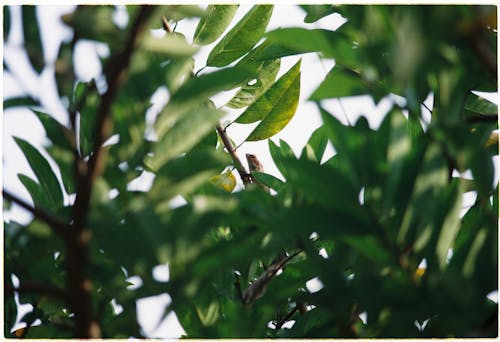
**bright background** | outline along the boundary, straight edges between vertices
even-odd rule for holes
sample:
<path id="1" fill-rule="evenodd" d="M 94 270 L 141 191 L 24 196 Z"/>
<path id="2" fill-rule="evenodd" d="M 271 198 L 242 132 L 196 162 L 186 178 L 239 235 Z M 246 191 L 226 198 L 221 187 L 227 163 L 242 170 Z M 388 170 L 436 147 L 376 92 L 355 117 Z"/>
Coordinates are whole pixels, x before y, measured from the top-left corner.
<path id="1" fill-rule="evenodd" d="M 3 73 L 3 97 L 19 96 L 26 92 L 40 99 L 44 111 L 52 115 L 63 124 L 69 125 L 68 115 L 58 98 L 54 77 L 54 65 L 61 41 L 71 39 L 72 33 L 60 20 L 60 16 L 73 10 L 74 6 L 40 6 L 37 14 L 40 25 L 47 68 L 38 76 L 31 67 L 23 48 L 23 43 L 20 6 L 12 6 L 12 28 L 4 47 L 4 61 L 14 73 Z M 302 57 L 300 102 L 296 114 L 285 129 L 271 139 L 276 143 L 283 138 L 298 155 L 314 130 L 322 124 L 316 105 L 306 101 L 334 64 L 333 60 L 320 59 L 316 53 L 299 56 L 284 57 L 282 61 L 279 77 L 291 68 L 298 59 Z M 48 142 L 42 126 L 33 114 L 27 109 L 9 109 L 3 116 L 3 187 L 31 204 L 31 199 L 17 177 L 18 172 L 35 177 L 14 141 L 13 136 L 21 137 L 39 148 Z M 366 116 L 372 128 L 377 128 L 392 104 L 403 99 L 393 96 L 385 98 L 376 105 L 369 96 L 357 96 L 338 100 L 327 100 L 322 104 L 345 124 L 353 124 L 360 115 Z M 163 321 L 159 322 L 165 307 L 172 301 L 168 294 L 138 300 L 138 320 L 147 337 L 176 338 L 182 334 L 183 330 L 174 314 L 169 314 Z M 321 28 L 334 30 L 347 21 L 336 13 L 311 24 L 304 24 L 305 12 L 295 5 L 276 5 L 268 29 L 272 30 L 281 27 Z M 82 81 L 90 81 L 102 72 L 98 56 L 105 56 L 109 53 L 105 45 L 86 41 L 77 44 L 75 54 L 76 75 Z M 245 164 L 245 153 L 255 153 L 264 166 L 266 172 L 282 178 L 272 161 L 266 141 L 243 143 L 236 153 Z M 153 105 L 146 115 L 147 120 L 152 120 L 169 98 L 167 88 L 161 88 L 152 98 Z M 239 145 L 258 123 L 251 125 L 232 124 L 227 130 L 228 135 Z M 4 213 L 4 221 L 15 220 L 25 224 L 32 220 L 32 215 L 14 205 L 12 209 Z M 184 19 L 177 24 L 176 31 L 183 33 L 190 43 L 199 19 Z M 201 48 L 195 57 L 195 72 L 204 66 L 209 53 L 215 43 Z M 130 188 L 146 190 L 151 185 L 152 175 L 146 173 L 130 184 Z M 128 19 L 125 6 L 118 6 L 114 20 L 117 25 L 125 25 Z M 168 265 L 159 265 L 153 270 L 157 280 L 168 281 Z M 217 95 L 212 99 L 218 107 L 224 105 L 237 91 L 232 91 Z M 241 4 L 228 30 L 251 8 L 252 4 Z M 229 110 L 223 124 L 234 120 L 242 111 Z M 464 199 L 464 212 L 475 201 L 475 195 L 470 193 Z M 31 309 L 31 305 L 22 305 L 20 309 L 21 315 Z M 328 158 L 335 152 L 330 145 L 324 158 Z M 489 94 L 488 98 L 498 104 L 497 94 Z M 131 276 L 129 280 L 139 286 L 141 280 Z M 171 205 L 181 205 L 184 201 L 178 197 Z M 428 107 L 432 108 L 432 95 L 425 101 Z M 55 166 L 48 155 L 41 149 L 42 154 Z M 73 199 L 66 195 L 65 200 L 68 205 Z M 307 286 L 313 288 L 321 285 L 312 283 Z M 202 73 L 210 72 L 213 68 L 205 68 Z M 495 178 L 498 179 L 498 168 L 495 166 Z M 152 34 L 163 34 L 160 29 Z M 423 119 L 430 120 L 428 113 Z M 240 181 L 237 188 L 243 188 Z M 119 304 L 114 307 L 119 311 Z"/>

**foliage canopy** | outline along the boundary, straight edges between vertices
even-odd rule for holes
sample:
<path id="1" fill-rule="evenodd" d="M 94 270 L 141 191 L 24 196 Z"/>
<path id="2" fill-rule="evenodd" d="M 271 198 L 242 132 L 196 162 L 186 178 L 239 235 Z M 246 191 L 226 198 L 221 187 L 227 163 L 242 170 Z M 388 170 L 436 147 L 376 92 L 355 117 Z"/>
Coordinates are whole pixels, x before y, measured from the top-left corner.
<path id="1" fill-rule="evenodd" d="M 497 304 L 487 296 L 498 289 L 498 180 L 494 178 L 493 157 L 498 155 L 497 106 L 479 95 L 476 91 L 497 92 L 497 47 L 496 8 L 492 6 L 359 6 L 303 5 L 307 24 L 337 13 L 348 20 L 337 30 L 287 27 L 268 32 L 267 23 L 280 6 L 256 5 L 230 28 L 238 5 L 209 5 L 205 10 L 193 5 L 164 6 L 127 6 L 128 23 L 122 27 L 113 23 L 114 6 L 79 6 L 61 18 L 73 31 L 72 39 L 62 42 L 54 69 L 58 92 L 70 118 L 66 126 L 45 111 L 41 97 L 31 93 L 4 99 L 5 116 L 15 107 L 29 107 L 42 124 L 49 142 L 43 154 L 27 140 L 14 138 L 35 176 L 17 175 L 31 196 L 31 205 L 4 190 L 4 211 L 13 203 L 23 206 L 35 216 L 31 223 L 4 222 L 4 327 L 7 336 L 44 337 L 143 337 L 136 314 L 137 299 L 167 293 L 173 298 L 164 315 L 174 311 L 189 338 L 337 337 L 491 337 L 497 334 Z M 300 60 L 278 78 L 282 58 L 310 53 L 336 62 L 309 100 L 317 105 L 323 122 L 307 141 L 298 158 L 285 141 L 273 142 L 269 138 L 283 129 L 296 113 L 301 85 Z M 236 154 L 233 143 L 219 123 L 228 108 L 243 109 L 236 122 L 242 124 L 259 122 L 246 141 L 268 140 L 270 153 L 283 178 L 257 171 L 250 176 Z M 365 117 L 345 126 L 326 108 L 325 100 L 367 94 L 377 101 L 399 95 L 377 129 L 370 127 Z M 83 40 L 99 41 L 109 47 L 109 56 L 102 58 L 103 75 L 89 83 L 77 79 L 74 68 L 76 46 Z M 25 51 L 36 73 L 48 70 L 35 7 L 22 6 L 22 25 Z M 145 118 L 154 92 L 165 86 L 171 96 L 151 125 Z M 170 24 L 188 18 L 200 18 L 193 38 L 172 30 Z M 18 312 L 15 296 L 35 307 L 20 320 L 33 327 L 12 332 Z M 206 62 L 210 72 L 193 71 L 194 59 L 201 46 L 215 43 Z M 155 175 L 148 191 L 131 191 L 129 183 L 147 171 Z M 216 109 L 210 97 L 232 89 L 236 95 L 224 106 Z M 154 266 L 169 264 L 169 281 L 153 278 Z M 4 7 L 4 39 L 9 37 L 11 8 Z M 475 194 L 475 203 L 466 210 L 462 206 L 464 194 Z M 140 276 L 141 285 L 130 289 L 129 276 Z M 314 292 L 307 285 L 314 278 L 322 287 Z M 179 194 L 186 200 L 182 206 L 170 205 Z M 151 34 L 151 28 L 167 31 L 161 39 Z M 330 142 L 336 151 L 330 158 L 325 152 Z M 246 189 L 235 191 L 238 176 Z M 274 190 L 270 193 L 254 185 L 261 183 Z M 423 104 L 430 95 L 433 99 L 431 108 Z M 112 303 L 118 303 L 124 310 L 117 312 Z M 4 73 L 10 73 L 9 64 L 4 62 Z"/>

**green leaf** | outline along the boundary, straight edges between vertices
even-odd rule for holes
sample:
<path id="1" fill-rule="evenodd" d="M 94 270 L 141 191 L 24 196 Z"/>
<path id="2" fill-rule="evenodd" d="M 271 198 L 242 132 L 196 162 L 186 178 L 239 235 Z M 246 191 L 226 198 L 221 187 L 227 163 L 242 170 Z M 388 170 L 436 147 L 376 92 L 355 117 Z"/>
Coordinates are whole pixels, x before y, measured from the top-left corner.
<path id="1" fill-rule="evenodd" d="M 283 129 L 293 117 L 297 108 L 300 92 L 300 71 L 301 59 L 296 64 L 248 108 L 245 112 L 236 119 L 236 122 L 243 123 L 251 123 L 260 120 L 262 120 L 246 140 L 251 141 L 263 140 L 274 135 Z"/>
<path id="2" fill-rule="evenodd" d="M 272 43 L 273 43 L 300 53 L 319 52 L 323 52 L 326 57 L 333 57 L 334 53 L 331 42 L 342 37 L 334 31 L 321 29 L 308 29 L 296 27 L 284 28 L 272 31 L 266 34 L 267 39 Z"/>
<path id="3" fill-rule="evenodd" d="M 15 107 L 22 107 L 35 106 L 40 105 L 38 101 L 29 96 L 20 96 L 18 97 L 14 97 L 6 99 L 4 99 L 3 104 L 3 108 L 4 110 Z"/>
<path id="4" fill-rule="evenodd" d="M 73 167 L 74 165 L 73 161 L 74 157 L 73 152 L 67 149 L 56 146 L 51 146 L 47 148 L 47 151 L 54 160 L 59 168 L 64 187 L 67 193 L 71 194 L 75 192 L 74 177 L 74 171 Z"/>
<path id="5" fill-rule="evenodd" d="M 315 130 L 311 135 L 306 145 L 302 151 L 301 158 L 307 156 L 308 159 L 314 160 L 320 163 L 322 159 L 328 143 L 328 138 L 326 132 L 326 128 L 322 125 Z"/>
<path id="6" fill-rule="evenodd" d="M 85 103 L 82 108 L 80 112 L 80 130 L 79 134 L 80 146 L 80 153 L 82 157 L 88 156 L 92 151 L 95 138 L 95 130 L 97 117 L 97 113 L 100 96 L 96 93 L 90 93 L 85 98 Z"/>
<path id="7" fill-rule="evenodd" d="M 32 6 L 22 5 L 22 21 L 23 29 L 24 45 L 30 61 L 33 67 L 37 73 L 41 73 L 44 68 L 44 54 L 38 22 L 36 14 L 36 7 Z"/>
<path id="8" fill-rule="evenodd" d="M 228 107 L 237 109 L 245 107 L 251 104 L 258 98 L 272 85 L 275 80 L 280 68 L 280 59 L 262 61 L 257 59 L 257 57 L 261 51 L 265 50 L 268 45 L 269 44 L 263 43 L 253 50 L 236 65 L 247 68 L 250 70 L 256 70 L 257 78 L 250 79 L 226 105 Z"/>
<path id="9" fill-rule="evenodd" d="M 176 33 L 166 34 L 163 38 L 158 38 L 150 34 L 149 34 L 141 40 L 141 47 L 148 52 L 158 55 L 166 59 L 169 58 L 183 58 L 190 57 L 197 52 L 197 48 L 187 43 L 185 38 L 182 34 Z"/>
<path id="10" fill-rule="evenodd" d="M 50 165 L 40 152 L 28 142 L 18 137 L 13 137 L 17 144 L 21 149 L 31 168 L 38 180 L 43 190 L 47 195 L 50 201 L 50 205 L 56 208 L 60 208 L 63 207 L 63 195 L 58 181 Z"/>
<path id="11" fill-rule="evenodd" d="M 446 191 L 447 198 L 446 209 L 446 213 L 437 242 L 436 249 L 436 254 L 438 258 L 438 263 L 442 270 L 446 267 L 446 261 L 449 249 L 453 247 L 454 242 L 460 228 L 460 216 L 459 216 L 462 204 L 463 189 L 460 185 L 459 181 L 453 183 Z"/>
<path id="12" fill-rule="evenodd" d="M 213 49 L 210 53 L 207 59 L 207 66 L 221 67 L 229 64 L 249 51 L 262 37 L 264 33 L 271 16 L 273 9 L 273 5 L 256 5 L 231 29 Z"/>
<path id="13" fill-rule="evenodd" d="M 215 41 L 226 29 L 231 22 L 239 6 L 240 5 L 208 5 L 204 15 L 201 19 L 196 28 L 193 41 L 195 44 L 206 45 Z"/>
<path id="14" fill-rule="evenodd" d="M 467 97 L 464 107 L 467 110 L 474 113 L 479 114 L 491 116 L 498 116 L 498 106 L 494 103 L 486 99 L 472 93 Z"/>
<path id="15" fill-rule="evenodd" d="M 53 209 L 50 203 L 51 203 L 46 192 L 45 192 L 40 184 L 31 178 L 23 174 L 18 174 L 18 177 L 21 182 L 28 191 L 31 197 L 36 208 Z"/>
<path id="16" fill-rule="evenodd" d="M 306 23 L 312 23 L 324 17 L 336 12 L 336 8 L 332 5 L 328 5 L 324 4 L 326 5 L 300 5 L 300 6 L 307 14 L 303 21 Z"/>
<path id="17" fill-rule="evenodd" d="M 3 6 L 3 33 L 4 41 L 6 41 L 8 37 L 10 32 L 11 24 L 10 7 L 8 6 Z"/>
<path id="18" fill-rule="evenodd" d="M 157 170 L 168 161 L 182 153 L 186 152 L 205 136 L 211 129 L 214 129 L 217 122 L 224 113 L 220 110 L 204 107 L 200 107 L 193 110 L 185 115 L 171 128 L 161 134 L 160 140 L 153 145 L 153 156 L 146 159 L 145 162 L 150 169 Z"/>
<path id="19" fill-rule="evenodd" d="M 55 78 L 59 95 L 60 97 L 67 96 L 73 92 L 73 88 L 76 76 L 75 75 L 73 61 L 73 51 L 71 42 L 62 42 L 60 46 L 56 62 L 55 63 Z"/>
<path id="20" fill-rule="evenodd" d="M 290 146 L 283 140 L 279 140 L 280 145 L 279 147 L 269 138 L 268 142 L 270 153 L 276 166 L 282 175 L 287 179 L 287 170 L 285 166 L 282 161 L 284 158 L 288 158 L 295 157 L 294 153 Z"/>
<path id="21" fill-rule="evenodd" d="M 71 150 L 71 143 L 68 141 L 71 136 L 71 131 L 49 115 L 45 113 L 32 109 L 33 112 L 39 120 L 43 126 L 48 137 L 53 144 L 67 150 Z"/>
<path id="22" fill-rule="evenodd" d="M 270 188 L 271 188 L 277 191 L 285 184 L 284 182 L 277 178 L 272 175 L 266 173 L 254 171 L 252 174 L 257 180 Z"/>
<path id="23" fill-rule="evenodd" d="M 332 68 L 318 88 L 314 91 L 309 100 L 316 101 L 324 99 L 345 97 L 349 96 L 362 95 L 368 93 L 368 90 L 360 75 L 352 70 L 339 66 Z"/>

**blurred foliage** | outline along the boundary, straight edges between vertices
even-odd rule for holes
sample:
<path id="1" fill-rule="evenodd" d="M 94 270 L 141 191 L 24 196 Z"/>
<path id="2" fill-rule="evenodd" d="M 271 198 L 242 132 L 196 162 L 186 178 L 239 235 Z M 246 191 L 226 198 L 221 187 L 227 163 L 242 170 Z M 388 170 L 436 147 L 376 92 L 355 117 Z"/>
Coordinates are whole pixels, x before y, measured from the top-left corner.
<path id="1" fill-rule="evenodd" d="M 487 296 L 498 289 L 498 180 L 494 178 L 493 157 L 498 155 L 497 107 L 474 91 L 496 91 L 497 18 L 495 6 L 359 6 L 303 5 L 306 24 L 340 14 L 348 21 L 335 31 L 286 27 L 265 33 L 274 6 L 256 5 L 224 35 L 239 7 L 231 5 L 209 5 L 205 12 L 196 6 L 156 6 L 137 44 L 110 109 L 113 123 L 107 142 L 99 147 L 107 152 L 103 173 L 94 182 L 87 224 L 91 232 L 89 273 L 92 283 L 92 310 L 105 338 L 145 337 L 137 319 L 137 299 L 168 293 L 172 299 L 162 318 L 174 311 L 189 338 L 496 337 L 498 305 Z M 59 93 L 75 126 L 67 127 L 42 109 L 32 108 L 50 142 L 41 154 L 29 141 L 15 138 L 35 177 L 18 175 L 36 207 L 71 224 L 74 214 L 68 196 L 76 193 L 74 157 L 86 162 L 93 156 L 98 111 L 103 102 L 103 85 L 127 44 L 139 6 L 127 6 L 128 23 L 120 27 L 113 22 L 115 6 L 80 6 L 61 18 L 74 31 L 70 42 L 62 42 L 53 70 Z M 322 59 L 335 59 L 335 65 L 308 99 L 317 105 L 324 123 L 309 137 L 298 158 L 287 142 L 268 140 L 270 153 L 283 179 L 257 171 L 253 177 L 273 189 L 272 195 L 255 186 L 239 192 L 233 172 L 233 162 L 215 135 L 215 126 L 226 110 L 214 107 L 209 98 L 226 90 L 239 90 L 226 106 L 245 109 L 236 121 L 243 124 L 261 121 L 247 140 L 264 140 L 281 131 L 297 111 L 301 77 L 319 77 L 300 73 L 300 61 L 276 81 L 281 57 L 316 52 Z M 5 221 L 4 287 L 14 289 L 13 274 L 22 286 L 33 282 L 63 289 L 66 285 L 67 248 L 46 223 L 37 219 L 26 225 Z M 13 331 L 18 311 L 13 291 L 5 291 L 4 324 L 7 337 L 62 338 L 73 337 L 73 316 L 66 302 L 42 290 L 19 294 L 19 304 L 31 303 L 34 309 L 20 318 L 29 328 Z M 352 125 L 344 125 L 327 108 L 325 100 L 363 94 L 377 101 L 399 95 L 377 129 L 370 126 L 363 115 Z M 86 83 L 76 78 L 74 70 L 74 47 L 84 39 L 108 45 L 110 55 L 102 58 L 104 78 Z M 22 6 L 25 51 L 35 71 L 46 70 L 35 6 Z M 279 255 L 296 253 L 280 272 L 268 280 L 262 296 L 246 306 L 238 296 L 263 274 Z M 195 17 L 200 19 L 192 40 L 177 32 L 154 37 L 149 30 L 162 28 L 162 20 L 173 22 Z M 201 46 L 216 42 L 205 64 L 221 68 L 198 74 L 193 69 L 195 54 Z M 152 123 L 148 116 L 153 94 L 162 87 L 168 89 L 169 99 Z M 4 99 L 4 108 L 37 106 L 30 94 Z M 147 189 L 133 191 L 130 182 L 151 172 L 155 178 Z M 154 266 L 169 264 L 168 283 L 153 277 Z M 4 35 L 8 36 L 12 19 L 8 7 L 4 7 Z M 464 195 L 476 195 L 472 207 L 463 209 Z M 331 142 L 336 152 L 331 158 L 324 153 Z M 141 277 L 139 286 L 131 287 L 130 276 Z M 183 205 L 173 205 L 180 194 Z M 311 280 L 322 286 L 313 291 Z M 432 104 L 422 105 L 430 95 Z"/>

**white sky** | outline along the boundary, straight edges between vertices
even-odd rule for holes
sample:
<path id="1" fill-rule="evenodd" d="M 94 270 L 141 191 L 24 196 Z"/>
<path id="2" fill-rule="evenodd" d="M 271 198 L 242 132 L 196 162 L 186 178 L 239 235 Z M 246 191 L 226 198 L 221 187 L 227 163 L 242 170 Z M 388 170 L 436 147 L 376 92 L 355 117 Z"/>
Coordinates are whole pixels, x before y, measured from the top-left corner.
<path id="1" fill-rule="evenodd" d="M 4 73 L 3 86 L 3 97 L 19 96 L 24 89 L 39 94 L 48 112 L 61 122 L 67 124 L 68 120 L 64 109 L 58 100 L 55 83 L 52 76 L 53 67 L 49 66 L 39 78 L 30 68 L 28 60 L 22 49 L 22 37 L 19 7 L 14 7 L 12 14 L 12 29 L 8 40 L 4 47 L 4 57 L 8 64 L 14 67 L 16 80 Z M 298 155 L 313 131 L 322 124 L 316 106 L 306 100 L 321 82 L 324 76 L 334 64 L 333 60 L 320 60 L 315 53 L 283 58 L 279 76 L 286 72 L 298 59 L 302 57 L 301 78 L 301 92 L 299 106 L 295 115 L 286 128 L 271 139 L 277 143 L 281 139 L 285 140 Z M 18 179 L 17 174 L 22 173 L 34 176 L 21 152 L 13 140 L 12 136 L 24 138 L 37 147 L 41 147 L 46 140 L 43 128 L 36 118 L 29 110 L 11 109 L 3 115 L 3 183 L 5 188 L 25 200 L 31 202 L 29 195 Z M 166 294 L 161 296 L 141 300 L 138 305 L 139 321 L 146 335 L 150 337 L 179 337 L 183 330 L 174 315 L 169 315 L 165 321 L 157 327 L 159 318 L 164 308 L 170 301 L 170 297 Z M 366 96 L 342 99 L 342 109 L 337 100 L 326 101 L 325 105 L 337 118 L 346 123 L 345 109 L 349 122 L 353 123 L 359 115 L 370 113 L 367 117 L 372 128 L 377 128 L 394 99 L 385 99 L 376 106 L 370 98 Z M 45 60 L 50 64 L 56 60 L 60 40 L 71 37 L 71 31 L 62 24 L 58 18 L 61 14 L 71 11 L 74 6 L 45 6 L 40 8 L 38 13 L 42 28 L 42 37 L 45 50 Z M 313 28 L 335 29 L 342 24 L 343 19 L 335 15 L 331 15 L 313 24 L 303 24 L 305 12 L 296 6 L 288 5 L 276 5 L 268 29 L 298 26 Z M 86 81 L 101 73 L 96 53 L 106 52 L 103 48 L 91 43 L 83 43 L 77 48 L 76 71 L 81 80 Z M 269 154 L 267 141 L 245 143 L 237 150 L 241 160 L 245 163 L 244 153 L 253 153 L 258 156 L 267 172 L 281 178 Z M 257 124 L 247 125 L 233 124 L 228 129 L 228 135 L 239 145 Z M 183 33 L 191 41 L 198 20 L 191 19 L 179 22 L 176 31 Z M 13 210 L 3 213 L 6 220 L 14 219 L 20 222 L 28 222 L 32 219 L 30 215 L 14 206 Z M 216 42 L 208 46 L 201 48 L 195 59 L 195 71 L 203 67 L 209 52 Z M 227 102 L 236 91 L 232 91 L 213 97 L 214 101 L 218 107 Z M 231 26 L 239 21 L 252 5 L 247 3 L 240 6 Z M 160 267 L 156 270 L 168 280 L 168 267 Z M 233 111 L 222 121 L 235 119 L 241 111 Z M 168 94 L 163 93 L 155 97 L 159 102 L 165 101 Z M 147 187 L 148 179 L 134 184 L 140 188 Z M 326 153 L 331 157 L 333 150 L 330 146 Z M 50 161 L 50 157 L 41 149 L 42 154 Z M 208 72 L 212 69 L 208 68 L 203 71 Z M 493 99 L 498 103 L 495 95 Z M 22 81 L 17 83 L 16 78 Z"/>

